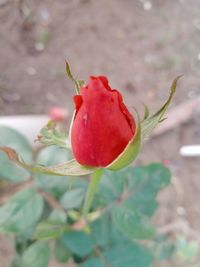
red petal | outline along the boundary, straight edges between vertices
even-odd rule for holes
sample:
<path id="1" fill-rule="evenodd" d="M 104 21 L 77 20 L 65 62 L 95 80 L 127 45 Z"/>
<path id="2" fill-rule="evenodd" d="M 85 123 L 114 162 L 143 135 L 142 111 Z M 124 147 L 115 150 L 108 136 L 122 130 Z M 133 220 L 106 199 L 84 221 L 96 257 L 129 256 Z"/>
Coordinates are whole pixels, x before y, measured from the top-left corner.
<path id="1" fill-rule="evenodd" d="M 132 131 L 135 131 L 136 125 L 133 117 L 130 112 L 129 112 L 127 108 L 123 102 L 123 99 L 121 94 L 116 90 L 115 90 L 118 95 L 119 103 L 121 111 L 122 111 L 126 118 L 128 123 L 129 123 L 130 127 L 134 130 Z"/>
<path id="2" fill-rule="evenodd" d="M 111 89 L 108 83 L 108 79 L 104 76 L 100 76 L 96 77 L 94 76 L 90 76 L 87 88 L 91 90 L 111 90 Z"/>
<path id="3" fill-rule="evenodd" d="M 108 81 L 107 77 L 103 76 L 99 76 L 98 79 L 102 82 L 105 87 L 111 89 L 108 83 Z"/>
<path id="4" fill-rule="evenodd" d="M 80 95 L 75 95 L 74 98 L 74 102 L 76 111 L 77 113 L 80 108 L 83 102 L 82 96 Z"/>

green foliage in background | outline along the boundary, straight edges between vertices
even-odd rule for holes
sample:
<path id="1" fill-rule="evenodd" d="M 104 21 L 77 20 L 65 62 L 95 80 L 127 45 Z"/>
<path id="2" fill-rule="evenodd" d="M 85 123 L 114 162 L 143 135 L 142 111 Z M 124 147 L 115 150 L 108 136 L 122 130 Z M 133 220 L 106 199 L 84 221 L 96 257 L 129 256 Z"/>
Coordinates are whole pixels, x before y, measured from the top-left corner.
<path id="1" fill-rule="evenodd" d="M 0 206 L 0 232 L 12 236 L 16 251 L 16 255 L 12 262 L 12 267 L 46 267 L 54 256 L 58 262 L 66 263 L 71 259 L 81 267 L 147 267 L 152 265 L 157 256 L 155 252 L 160 243 L 156 241 L 157 233 L 151 222 L 151 219 L 158 207 L 157 198 L 158 193 L 170 183 L 170 171 L 161 164 L 156 163 L 145 166 L 129 167 L 118 172 L 104 171 L 100 183 L 89 212 L 84 219 L 81 213 L 89 179 L 88 177 L 62 177 L 44 174 L 31 174 L 19 168 L 0 151 L 0 185 L 24 185 Z M 5 127 L 0 127 L 0 144 L 12 147 L 26 159 L 29 163 L 36 162 L 46 166 L 65 162 L 70 159 L 71 155 L 70 151 L 56 146 L 51 146 L 39 149 L 37 153 L 33 152 L 31 147 L 25 137 L 13 130 Z M 164 255 L 163 251 L 159 253 Z"/>

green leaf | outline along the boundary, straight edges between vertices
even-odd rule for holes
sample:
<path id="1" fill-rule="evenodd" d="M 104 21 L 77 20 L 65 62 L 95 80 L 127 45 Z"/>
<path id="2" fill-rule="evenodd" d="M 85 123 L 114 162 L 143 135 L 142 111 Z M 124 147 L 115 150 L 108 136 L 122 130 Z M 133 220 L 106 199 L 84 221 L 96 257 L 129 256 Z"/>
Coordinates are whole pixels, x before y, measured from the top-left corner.
<path id="1" fill-rule="evenodd" d="M 164 116 L 169 106 L 176 91 L 177 84 L 178 80 L 183 76 L 181 75 L 182 76 L 178 76 L 173 82 L 170 89 L 170 94 L 167 100 L 164 104 L 156 113 L 149 117 L 145 117 L 141 124 L 142 138 L 145 138 L 149 136 L 157 125 L 161 122 L 162 122 Z"/>
<path id="2" fill-rule="evenodd" d="M 38 241 L 39 242 L 36 242 L 29 247 L 28 248 L 24 253 L 22 257 L 22 262 L 21 267 L 47 267 L 50 260 L 50 249 L 48 244 L 47 243 Z"/>
<path id="3" fill-rule="evenodd" d="M 70 180 L 68 184 L 68 188 L 71 189 L 82 189 L 86 191 L 86 190 L 88 186 L 88 182 L 87 180 L 82 178 L 83 177 L 70 177 Z"/>
<path id="4" fill-rule="evenodd" d="M 85 190 L 82 188 L 76 188 L 78 189 L 73 189 L 65 193 L 62 197 L 60 201 L 63 208 L 66 209 L 72 209 L 79 208 L 81 205 L 83 201 L 85 194 Z"/>
<path id="5" fill-rule="evenodd" d="M 62 164 L 57 165 L 48 167 L 40 165 L 31 166 L 23 161 L 16 152 L 16 151 L 8 147 L 0 147 L 0 151 L 2 151 L 7 154 L 8 158 L 14 162 L 21 167 L 29 171 L 30 172 L 36 173 L 40 173 L 52 175 L 65 176 L 76 176 L 87 175 L 92 173 L 97 169 L 86 167 L 81 165 L 74 159 Z"/>
<path id="6" fill-rule="evenodd" d="M 0 126 L 0 146 L 9 146 L 19 152 L 26 158 L 29 163 L 32 161 L 32 149 L 29 143 L 25 137 L 15 130 L 11 128 L 2 126 Z M 27 171 L 21 169 L 12 162 L 7 159 L 3 153 L 0 153 L 0 179 L 3 179 L 15 182 L 20 182 L 24 181 L 28 179 L 30 175 Z"/>
<path id="7" fill-rule="evenodd" d="M 96 257 L 92 257 L 94 258 L 90 258 L 82 264 L 81 263 L 81 267 L 103 267 L 105 266 L 100 258 Z"/>
<path id="8" fill-rule="evenodd" d="M 55 251 L 54 249 L 55 256 L 57 260 L 58 261 L 63 263 L 67 262 L 70 258 L 72 256 L 70 251 L 65 247 L 67 246 L 64 246 L 63 241 L 60 239 L 58 239 L 55 244 L 55 249 L 54 247 Z"/>
<path id="9" fill-rule="evenodd" d="M 124 202 L 121 206 L 117 207 L 115 206 L 112 210 L 112 216 L 113 222 L 116 226 L 122 232 L 128 237 L 130 238 L 147 239 L 153 236 L 155 232 L 154 228 L 151 225 L 148 217 L 147 217 L 139 211 L 133 209 L 133 207 L 127 207 Z"/>
<path id="10" fill-rule="evenodd" d="M 107 249 L 103 255 L 105 259 L 106 264 L 110 267 L 134 267 L 132 266 L 139 267 L 148 267 L 152 264 L 153 260 L 153 258 L 150 252 L 143 247 L 131 242 L 126 242 L 115 246 L 110 249 Z"/>
<path id="11" fill-rule="evenodd" d="M 26 138 L 21 134 L 15 130 L 11 128 L 2 126 L 0 126 L 0 146 L 9 146 L 15 150 L 23 156 L 29 162 L 33 161 L 32 160 L 32 149 L 30 144 Z"/>
<path id="12" fill-rule="evenodd" d="M 60 237 L 63 233 L 65 231 L 69 228 L 68 227 L 66 223 L 66 215 L 63 211 L 56 209 L 50 214 L 49 218 L 43 221 L 38 224 L 35 231 L 34 236 L 35 239 L 40 239 L 45 240 L 54 239 Z"/>
<path id="13" fill-rule="evenodd" d="M 108 205 L 119 198 L 123 192 L 124 188 L 126 184 L 124 177 L 124 171 L 116 171 L 118 172 L 108 171 L 104 170 L 97 193 L 93 203 L 93 206 L 96 210 L 96 205 L 97 207 L 101 206 L 100 207 Z"/>
<path id="14" fill-rule="evenodd" d="M 93 208 L 102 208 L 106 206 L 111 207 L 107 212 L 111 212 L 114 225 L 128 238 L 134 238 L 145 239 L 151 237 L 154 233 L 154 228 L 151 226 L 150 219 L 159 205 L 156 200 L 157 192 L 169 184 L 170 180 L 170 171 L 162 165 L 156 163 L 145 167 L 130 167 L 117 172 L 105 171 L 100 183 L 100 185 L 93 204 Z"/>
<path id="15" fill-rule="evenodd" d="M 49 121 L 46 126 L 43 127 L 40 131 L 37 141 L 38 141 L 47 146 L 55 145 L 62 148 L 67 149 L 71 149 L 71 144 L 70 144 L 68 136 L 66 132 L 62 132 L 61 130 L 57 130 L 56 127 L 56 122 L 54 121 Z"/>
<path id="16" fill-rule="evenodd" d="M 127 201 L 127 204 L 131 205 L 136 208 L 141 210 L 141 212 L 148 216 L 152 216 L 156 209 L 158 205 L 156 199 L 156 197 L 159 191 L 168 185 L 169 185 L 171 176 L 169 169 L 168 169 L 161 164 L 157 163 L 153 163 L 145 167 L 139 167 L 131 168 L 127 169 L 127 186 L 132 194 Z"/>
<path id="17" fill-rule="evenodd" d="M 160 163 L 152 163 L 152 164 L 145 166 L 140 166 L 132 168 L 127 168 L 127 180 L 129 189 L 135 191 L 133 192 L 139 194 L 139 190 L 140 192 L 145 190 L 145 194 L 149 193 L 148 192 L 153 194 L 154 195 L 161 189 L 167 186 L 170 182 L 171 175 L 169 169 L 164 166 Z"/>
<path id="18" fill-rule="evenodd" d="M 17 253 L 21 256 L 25 250 L 32 242 L 33 231 L 30 236 L 26 231 L 22 233 L 18 233 L 15 237 L 14 242 L 16 253 Z"/>
<path id="19" fill-rule="evenodd" d="M 152 261 L 152 257 L 149 251 L 133 242 L 130 242 L 127 237 L 125 237 L 117 230 L 113 224 L 109 214 L 105 214 L 96 221 L 92 223 L 91 227 L 92 231 L 92 236 L 94 239 L 96 245 L 99 249 L 104 251 L 100 258 L 103 258 L 104 266 L 114 266 L 112 267 L 121 266 L 149 266 Z"/>
<path id="20" fill-rule="evenodd" d="M 91 228 L 91 234 L 93 239 L 95 243 L 98 247 L 103 249 L 117 244 L 122 244 L 120 243 L 129 241 L 128 238 L 121 234 L 121 231 L 113 224 L 112 219 L 109 213 L 104 213 L 103 215 L 93 222 L 92 222 L 90 226 Z"/>
<path id="21" fill-rule="evenodd" d="M 169 184 L 170 180 L 170 171 L 161 164 L 154 163 L 146 167 L 127 168 L 124 172 L 124 177 L 127 183 L 127 198 L 124 194 L 124 201 L 119 205 L 112 209 L 112 217 L 115 224 L 126 236 L 133 237 L 141 239 L 145 239 L 150 237 L 154 234 L 154 230 L 150 223 L 149 219 L 153 214 L 158 206 L 157 204 L 156 197 L 158 192 L 167 185 Z"/>
<path id="22" fill-rule="evenodd" d="M 14 163 L 10 161 L 4 153 L 0 152 L 0 181 L 1 179 L 4 180 L 11 181 L 16 183 L 25 181 L 29 179 L 30 178 L 30 174 L 25 170 L 21 168 L 20 167 L 15 165 Z"/>
<path id="23" fill-rule="evenodd" d="M 60 177 L 52 175 L 48 175 L 37 173 L 35 174 L 37 186 L 50 193 L 55 197 L 59 198 L 66 192 L 68 185 L 68 181 L 67 177 Z M 55 146 L 45 147 L 39 154 L 36 160 L 39 164 L 48 166 L 56 164 L 62 163 L 70 159 L 70 152 L 68 151 Z"/>
<path id="24" fill-rule="evenodd" d="M 37 225 L 37 227 L 34 236 L 35 239 L 40 239 L 45 240 L 54 239 L 60 237 L 66 229 L 66 225 L 62 223 L 58 222 L 54 222 L 49 220 L 46 220 Z"/>
<path id="25" fill-rule="evenodd" d="M 10 200 L 10 201 L 0 208 L 0 232 L 15 233 L 25 231 L 32 227 L 39 219 L 42 213 L 43 209 L 43 201 L 42 197 L 37 194 L 34 189 L 27 189 L 29 190 L 24 190 L 19 192 L 13 196 Z"/>
<path id="26" fill-rule="evenodd" d="M 73 231 L 71 232 L 66 233 L 62 236 L 62 240 L 67 249 L 69 249 L 72 253 L 77 255 L 81 257 L 83 257 L 87 255 L 92 252 L 94 244 L 94 243 L 91 237 L 85 233 L 80 231 Z"/>
<path id="27" fill-rule="evenodd" d="M 56 209 L 52 210 L 52 211 L 49 217 L 50 220 L 55 222 L 59 222 L 65 224 L 67 219 L 67 214 L 63 211 L 59 209 Z"/>
<path id="28" fill-rule="evenodd" d="M 98 246 L 103 247 L 109 244 L 111 237 L 111 230 L 113 227 L 113 225 L 111 225 L 111 221 L 107 214 L 103 214 L 99 219 L 94 221 L 91 225 L 92 232 L 92 236 L 95 242 Z"/>

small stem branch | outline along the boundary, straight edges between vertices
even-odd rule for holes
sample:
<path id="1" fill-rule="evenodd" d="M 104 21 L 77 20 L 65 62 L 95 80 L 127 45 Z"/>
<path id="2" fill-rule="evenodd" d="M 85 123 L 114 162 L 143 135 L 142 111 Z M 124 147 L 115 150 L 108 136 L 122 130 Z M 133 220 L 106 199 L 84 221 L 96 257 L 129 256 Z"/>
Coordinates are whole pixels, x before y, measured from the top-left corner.
<path id="1" fill-rule="evenodd" d="M 84 218 L 87 215 L 90 209 L 93 199 L 98 187 L 103 171 L 102 169 L 99 169 L 91 175 L 91 179 L 88 187 L 85 199 L 83 207 L 83 211 L 82 211 Z"/>
<path id="2" fill-rule="evenodd" d="M 40 196 L 42 196 L 51 207 L 53 209 L 57 209 L 61 210 L 65 211 L 64 210 L 58 201 L 52 196 L 46 192 L 40 189 L 37 190 Z"/>
<path id="3" fill-rule="evenodd" d="M 2 191 L 4 192 L 0 192 L 0 205 L 2 205 L 6 203 L 14 194 L 22 190 L 32 188 L 34 183 L 32 179 L 30 179 L 24 182 L 22 182 L 18 184 L 10 184 L 3 186 L 3 190 Z"/>
<path id="4" fill-rule="evenodd" d="M 0 205 L 2 205 L 6 203 L 13 195 L 22 190 L 33 188 L 34 188 L 34 181 L 32 178 L 27 181 L 17 184 L 5 186 L 4 188 L 4 192 L 0 194 Z M 44 198 L 53 209 L 59 209 L 64 211 L 64 210 L 60 204 L 53 196 L 39 188 L 38 187 L 37 192 L 38 194 Z"/>

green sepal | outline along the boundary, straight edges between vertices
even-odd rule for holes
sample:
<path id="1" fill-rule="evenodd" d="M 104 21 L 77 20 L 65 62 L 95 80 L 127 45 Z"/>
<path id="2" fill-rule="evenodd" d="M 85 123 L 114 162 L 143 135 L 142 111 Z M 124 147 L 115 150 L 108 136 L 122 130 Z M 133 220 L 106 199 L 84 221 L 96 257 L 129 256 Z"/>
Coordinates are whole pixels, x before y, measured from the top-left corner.
<path id="1" fill-rule="evenodd" d="M 149 111 L 148 107 L 144 104 L 144 112 L 143 121 L 147 119 L 149 116 Z"/>
<path id="2" fill-rule="evenodd" d="M 174 79 L 174 80 L 172 83 L 169 96 L 167 100 L 161 108 L 154 114 L 149 117 L 147 116 L 148 114 L 147 110 L 145 110 L 144 120 L 141 123 L 141 129 L 142 139 L 143 139 L 149 136 L 157 125 L 162 122 L 165 118 L 163 118 L 169 106 L 174 95 L 175 94 L 178 80 L 183 76 L 181 75 Z"/>
<path id="3" fill-rule="evenodd" d="M 75 85 L 76 93 L 79 94 L 80 94 L 80 90 L 81 86 L 85 85 L 84 84 L 84 81 L 83 80 L 75 79 L 72 74 L 69 63 L 66 61 L 66 72 L 68 77 Z"/>
<path id="4" fill-rule="evenodd" d="M 91 168 L 80 165 L 75 159 L 70 160 L 65 163 L 49 167 L 41 165 L 30 165 L 24 162 L 17 153 L 16 151 L 8 147 L 0 147 L 0 151 L 2 151 L 7 154 L 8 158 L 14 162 L 21 167 L 29 171 L 29 172 L 38 173 L 42 173 L 51 175 L 66 176 L 76 176 L 87 175 L 92 173 L 96 170 L 98 169 L 94 168 Z"/>
<path id="5" fill-rule="evenodd" d="M 138 154 L 140 150 L 141 146 L 141 125 L 139 121 L 137 127 L 135 134 L 128 144 L 122 153 L 110 164 L 106 167 L 106 169 L 111 170 L 118 170 L 123 168 L 127 166 L 133 162 L 131 161 L 134 161 Z"/>
<path id="6" fill-rule="evenodd" d="M 144 111 L 144 116 L 142 121 L 138 123 L 137 129 L 135 134 L 128 144 L 123 152 L 110 164 L 106 167 L 106 169 L 113 170 L 118 170 L 123 168 L 130 164 L 133 160 L 134 161 L 138 154 L 140 150 L 143 139 L 151 134 L 154 129 L 159 123 L 163 122 L 166 118 L 164 118 L 165 113 L 169 106 L 176 90 L 178 79 L 183 76 L 178 76 L 173 82 L 170 89 L 170 94 L 167 100 L 164 104 L 156 113 L 149 117 L 149 110 L 147 106 L 144 106 L 145 110 Z"/>

